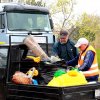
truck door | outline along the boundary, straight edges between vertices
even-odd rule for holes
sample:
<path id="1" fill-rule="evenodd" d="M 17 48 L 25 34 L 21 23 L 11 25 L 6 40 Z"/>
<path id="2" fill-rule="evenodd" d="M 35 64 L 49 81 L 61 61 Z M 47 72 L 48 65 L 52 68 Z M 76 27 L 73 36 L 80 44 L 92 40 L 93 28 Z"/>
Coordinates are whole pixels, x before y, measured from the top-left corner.
<path id="1" fill-rule="evenodd" d="M 6 29 L 6 24 L 5 17 L 5 13 L 0 13 L 0 44 L 2 42 L 4 42 L 2 43 L 7 42 Z"/>

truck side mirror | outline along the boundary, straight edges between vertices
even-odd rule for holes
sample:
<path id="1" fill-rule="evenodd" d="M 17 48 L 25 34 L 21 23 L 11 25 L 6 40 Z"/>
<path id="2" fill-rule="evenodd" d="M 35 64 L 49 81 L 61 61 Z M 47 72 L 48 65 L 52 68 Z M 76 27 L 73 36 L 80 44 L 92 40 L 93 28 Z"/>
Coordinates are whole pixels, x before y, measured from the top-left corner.
<path id="1" fill-rule="evenodd" d="M 50 24 L 52 30 L 54 28 L 52 19 L 50 17 Z"/>

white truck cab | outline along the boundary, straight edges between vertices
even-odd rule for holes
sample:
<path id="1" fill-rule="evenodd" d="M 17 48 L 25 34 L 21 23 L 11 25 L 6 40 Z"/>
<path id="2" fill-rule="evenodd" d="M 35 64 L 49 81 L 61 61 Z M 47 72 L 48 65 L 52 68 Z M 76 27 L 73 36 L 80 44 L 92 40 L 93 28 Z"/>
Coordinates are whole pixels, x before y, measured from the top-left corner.
<path id="1" fill-rule="evenodd" d="M 9 45 L 10 38 L 9 38 L 11 35 L 11 42 L 14 43 L 18 42 L 22 42 L 25 37 L 29 34 L 31 34 L 35 36 L 37 42 L 41 44 L 42 46 L 46 45 L 45 46 L 53 44 L 55 39 L 52 33 L 53 25 L 48 9 L 47 9 L 44 7 L 35 6 L 22 4 L 14 3 L 0 3 L 0 67 L 2 67 L 6 66 L 7 54 L 8 50 L 6 46 L 7 45 Z M 49 54 L 48 50 L 48 46 L 46 51 L 47 51 L 48 55 Z M 43 48 L 45 48 L 44 46 Z"/>
<path id="2" fill-rule="evenodd" d="M 10 43 L 9 42 L 9 35 L 21 35 L 26 34 L 26 35 L 30 32 L 34 35 L 43 36 L 47 36 L 48 38 L 48 43 L 53 43 L 54 41 L 52 37 L 52 27 L 53 29 L 51 18 L 49 12 L 46 8 L 42 7 L 35 6 L 29 5 L 25 5 L 13 3 L 9 4 L 11 3 L 0 3 L 0 42 Z M 39 41 L 42 40 L 44 39 L 36 39 L 39 40 L 38 42 L 43 42 L 45 41 Z M 12 40 L 16 40 L 15 38 Z M 19 39 L 18 40 L 19 42 Z"/>

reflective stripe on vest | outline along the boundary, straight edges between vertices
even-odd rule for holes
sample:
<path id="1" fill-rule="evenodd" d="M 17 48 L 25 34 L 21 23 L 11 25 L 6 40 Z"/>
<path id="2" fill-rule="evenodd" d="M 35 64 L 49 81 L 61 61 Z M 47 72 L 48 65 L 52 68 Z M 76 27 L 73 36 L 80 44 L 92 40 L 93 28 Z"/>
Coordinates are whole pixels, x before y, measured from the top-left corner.
<path id="1" fill-rule="evenodd" d="M 84 71 L 82 72 L 86 77 L 98 75 L 99 71 L 98 69 L 94 69 L 96 70 Z"/>
<path id="2" fill-rule="evenodd" d="M 80 67 L 84 62 L 84 58 L 87 52 L 87 51 L 92 50 L 95 54 L 94 60 L 89 70 L 87 71 L 82 71 L 85 76 L 87 77 L 97 75 L 99 74 L 99 72 L 97 60 L 96 52 L 92 46 L 89 46 L 83 54 L 80 54 L 80 57 L 78 61 L 78 67 Z"/>

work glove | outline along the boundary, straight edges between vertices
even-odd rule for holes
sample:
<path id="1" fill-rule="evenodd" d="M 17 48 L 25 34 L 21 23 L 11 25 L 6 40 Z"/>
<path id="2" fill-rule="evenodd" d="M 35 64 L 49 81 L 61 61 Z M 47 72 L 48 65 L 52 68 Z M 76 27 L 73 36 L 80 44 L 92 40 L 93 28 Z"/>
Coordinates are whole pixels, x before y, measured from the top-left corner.
<path id="1" fill-rule="evenodd" d="M 55 63 L 62 60 L 57 56 L 51 56 L 50 59 L 50 60 L 51 63 Z"/>
<path id="2" fill-rule="evenodd" d="M 66 68 L 67 64 L 66 66 L 66 61 L 63 59 L 61 59 L 57 56 L 51 56 L 51 63 L 56 64 L 58 65 Z"/>

